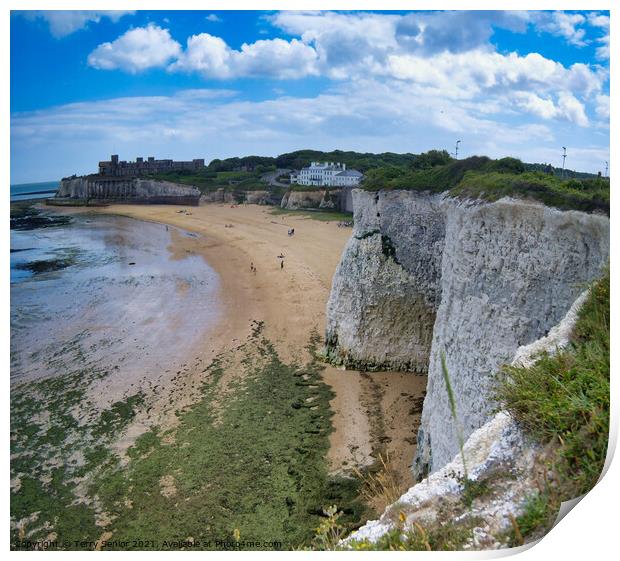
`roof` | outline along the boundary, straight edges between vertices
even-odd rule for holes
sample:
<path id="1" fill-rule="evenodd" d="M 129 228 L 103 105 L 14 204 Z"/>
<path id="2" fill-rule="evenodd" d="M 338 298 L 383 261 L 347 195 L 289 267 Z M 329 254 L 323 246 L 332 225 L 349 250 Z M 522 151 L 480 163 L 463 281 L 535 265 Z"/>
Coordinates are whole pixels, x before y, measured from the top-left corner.
<path id="1" fill-rule="evenodd" d="M 353 177 L 362 177 L 363 175 L 362 173 L 356 170 L 346 170 L 336 174 L 336 177 L 344 176 Z"/>

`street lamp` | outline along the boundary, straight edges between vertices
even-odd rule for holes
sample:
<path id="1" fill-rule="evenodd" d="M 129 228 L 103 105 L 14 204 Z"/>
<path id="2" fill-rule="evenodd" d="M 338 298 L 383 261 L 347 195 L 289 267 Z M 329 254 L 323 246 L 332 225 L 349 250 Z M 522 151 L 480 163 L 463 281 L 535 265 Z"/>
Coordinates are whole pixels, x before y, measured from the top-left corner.
<path id="1" fill-rule="evenodd" d="M 455 154 L 455 159 L 458 159 L 458 153 L 459 145 L 461 142 L 461 140 L 457 140 L 456 142 L 454 156 Z"/>
<path id="2" fill-rule="evenodd" d="M 563 154 L 562 159 L 563 157 L 562 168 L 562 178 L 564 178 L 565 170 L 565 161 L 567 156 L 566 151 L 566 147 L 562 147 L 563 149 Z"/>

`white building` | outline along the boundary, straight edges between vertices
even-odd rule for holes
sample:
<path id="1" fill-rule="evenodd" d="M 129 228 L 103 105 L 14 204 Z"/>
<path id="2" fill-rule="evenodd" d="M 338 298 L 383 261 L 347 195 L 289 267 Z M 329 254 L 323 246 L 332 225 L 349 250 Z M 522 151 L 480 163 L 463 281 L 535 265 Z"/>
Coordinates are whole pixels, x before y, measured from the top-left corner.
<path id="1" fill-rule="evenodd" d="M 346 170 L 346 164 L 337 162 L 312 162 L 311 165 L 300 170 L 298 174 L 293 173 L 290 177 L 291 183 L 296 183 L 301 185 L 320 186 L 332 186 L 336 187 L 351 186 L 355 186 L 359 184 L 363 176 L 363 174 L 356 170 Z"/>

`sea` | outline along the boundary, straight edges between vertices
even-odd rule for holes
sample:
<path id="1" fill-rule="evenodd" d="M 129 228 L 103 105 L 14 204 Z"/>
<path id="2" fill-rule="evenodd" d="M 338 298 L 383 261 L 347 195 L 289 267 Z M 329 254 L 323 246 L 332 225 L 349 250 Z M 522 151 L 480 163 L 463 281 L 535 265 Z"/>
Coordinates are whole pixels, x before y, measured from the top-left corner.
<path id="1" fill-rule="evenodd" d="M 10 201 L 16 201 L 32 199 L 42 199 L 52 197 L 59 187 L 59 181 L 51 181 L 49 182 L 30 183 L 22 184 L 14 184 L 10 185 Z"/>
<path id="2" fill-rule="evenodd" d="M 64 374 L 78 365 L 118 373 L 120 386 L 128 386 L 138 376 L 149 376 L 176 368 L 185 363 L 211 327 L 215 325 L 221 314 L 218 299 L 219 277 L 197 250 L 197 235 L 180 229 L 119 216 L 81 213 L 63 215 L 47 210 L 31 209 L 31 214 L 11 219 L 10 244 L 11 382 L 15 383 Z"/>

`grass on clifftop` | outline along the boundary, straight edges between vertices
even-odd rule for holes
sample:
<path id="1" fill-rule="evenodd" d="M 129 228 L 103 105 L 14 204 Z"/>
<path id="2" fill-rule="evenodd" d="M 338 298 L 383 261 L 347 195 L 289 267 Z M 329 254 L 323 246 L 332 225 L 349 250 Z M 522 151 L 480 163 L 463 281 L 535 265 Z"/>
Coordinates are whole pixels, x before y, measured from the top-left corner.
<path id="1" fill-rule="evenodd" d="M 486 157 L 475 156 L 461 160 L 455 160 L 423 169 L 382 168 L 369 171 L 361 186 L 366 190 L 397 189 L 438 192 L 447 192 L 453 196 L 495 201 L 505 196 L 536 200 L 561 209 L 573 209 L 588 212 L 598 211 L 609 214 L 609 200 L 610 184 L 607 178 L 562 179 L 556 175 L 539 171 L 531 171 L 532 166 L 513 158 L 505 158 L 498 160 L 492 160 Z"/>
<path id="2" fill-rule="evenodd" d="M 168 181 L 181 184 L 194 186 L 204 193 L 215 191 L 219 189 L 223 189 L 227 191 L 239 191 L 276 190 L 283 191 L 284 188 L 271 186 L 260 179 L 261 173 L 257 171 L 213 171 L 206 169 L 198 171 L 186 171 L 188 170 L 163 172 L 146 176 L 158 180 Z"/>
<path id="3" fill-rule="evenodd" d="M 542 482 L 540 496 L 532 497 L 526 510 L 528 528 L 533 531 L 542 525 L 548 528 L 555 518 L 561 502 L 585 494 L 596 484 L 605 463 L 609 434 L 610 378 L 610 278 L 608 269 L 603 278 L 593 284 L 590 295 L 580 311 L 572 336 L 572 345 L 553 356 L 544 355 L 530 368 L 507 367 L 497 390 L 497 399 L 532 437 L 548 446 L 549 463 L 554 475 L 553 480 Z"/>

